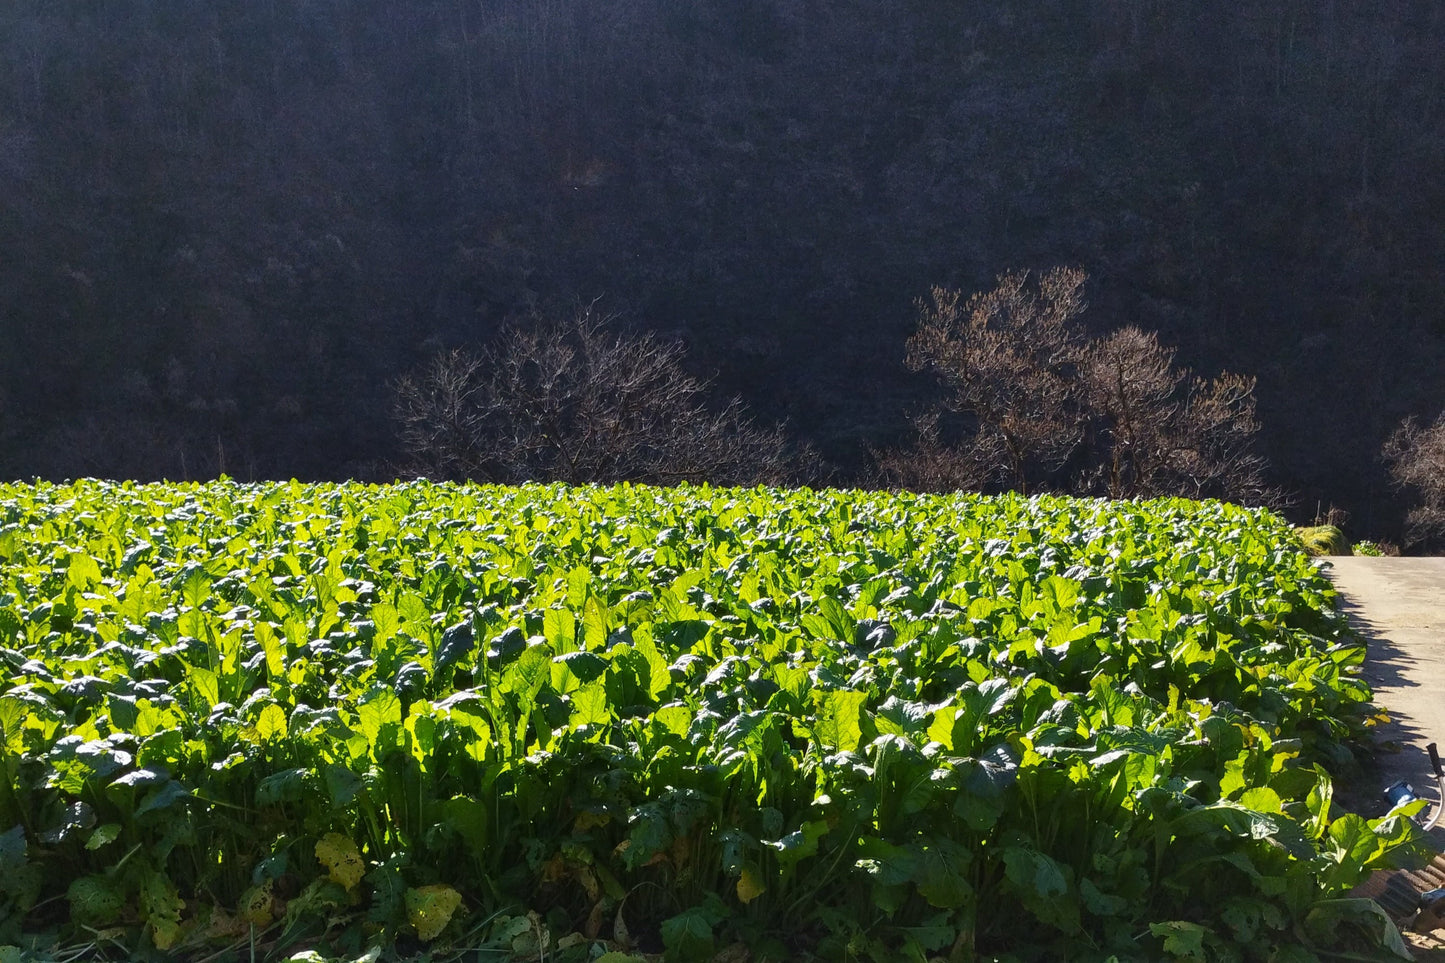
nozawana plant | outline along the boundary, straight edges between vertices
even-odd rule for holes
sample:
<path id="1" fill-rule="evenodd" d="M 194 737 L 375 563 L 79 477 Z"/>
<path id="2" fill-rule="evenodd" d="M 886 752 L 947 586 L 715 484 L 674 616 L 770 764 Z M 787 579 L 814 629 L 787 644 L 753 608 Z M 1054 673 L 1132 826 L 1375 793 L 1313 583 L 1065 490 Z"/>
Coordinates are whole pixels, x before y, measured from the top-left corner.
<path id="1" fill-rule="evenodd" d="M 1421 847 L 1407 809 L 1371 821 L 1337 807 L 1330 788 L 1375 714 L 1359 670 L 1365 652 L 1332 602 L 1334 592 L 1277 515 L 1226 504 L 702 487 L 234 484 L 140 486 L 97 483 L 0 487 L 0 943 L 71 960 L 100 940 L 111 959 L 283 959 L 301 949 L 352 961 L 369 941 L 430 956 L 584 963 L 601 959 L 774 959 L 779 961 L 1375 959 L 1394 929 L 1345 894 L 1362 876 Z"/>

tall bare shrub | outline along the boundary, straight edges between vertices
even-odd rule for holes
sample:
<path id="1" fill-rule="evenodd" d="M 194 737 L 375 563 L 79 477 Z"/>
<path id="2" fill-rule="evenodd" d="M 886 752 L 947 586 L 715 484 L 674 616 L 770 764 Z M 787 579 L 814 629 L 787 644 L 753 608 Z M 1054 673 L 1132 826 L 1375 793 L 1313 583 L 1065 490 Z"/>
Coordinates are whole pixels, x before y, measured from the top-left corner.
<path id="1" fill-rule="evenodd" d="M 1161 345 L 1156 334 L 1129 325 L 1090 342 L 1079 367 L 1080 398 L 1091 429 L 1093 456 L 1084 472 L 1083 489 L 1116 498 L 1175 494 L 1192 497 L 1227 496 L 1245 502 L 1269 501 L 1275 496 L 1266 481 L 1266 463 L 1253 449 L 1259 426 L 1255 416 L 1254 379 L 1226 373 L 1214 379 L 1196 378 L 1175 363 L 1175 349 Z"/>
<path id="2" fill-rule="evenodd" d="M 919 327 L 908 343 L 907 363 L 913 370 L 933 373 L 944 390 L 940 403 L 914 420 L 919 440 L 913 449 L 879 455 L 880 468 L 891 483 L 923 490 L 1012 488 L 1023 491 L 1044 488 L 1120 498 L 1167 495 L 1228 498 L 1253 504 L 1278 498 L 1266 481 L 1266 463 L 1253 450 L 1257 433 L 1253 379 L 1225 373 L 1214 379 L 1195 378 L 1154 335 L 1131 326 L 1091 340 L 1082 329 L 1084 273 L 1057 267 L 1032 282 L 1025 273 L 1000 276 L 996 289 L 963 300 L 958 292 L 936 287 L 929 299 L 918 302 Z M 962 416 L 946 426 L 946 415 Z"/>
<path id="3" fill-rule="evenodd" d="M 1431 427 L 1423 427 L 1413 418 L 1404 419 L 1384 445 L 1383 453 L 1397 486 L 1414 490 L 1421 501 L 1409 509 L 1406 519 L 1406 545 L 1413 547 L 1436 546 L 1445 541 L 1445 413 Z"/>
<path id="4" fill-rule="evenodd" d="M 781 429 L 753 426 L 738 400 L 716 408 L 708 403 L 708 383 L 685 372 L 682 347 L 649 334 L 633 335 L 612 330 L 611 320 L 587 308 L 570 321 L 511 327 L 493 346 L 479 354 L 458 350 L 440 355 L 396 383 L 395 406 L 401 444 L 413 470 L 432 477 L 509 482 L 555 480 L 573 483 L 632 481 L 665 483 L 688 480 L 726 484 L 777 483 L 800 480 L 817 469 L 811 453 L 793 447 Z"/>
<path id="5" fill-rule="evenodd" d="M 919 327 L 907 343 L 906 366 L 935 375 L 945 389 L 942 408 L 965 416 L 973 429 L 955 453 L 971 488 L 996 483 L 1025 492 L 1062 466 L 1081 439 L 1081 426 L 1073 399 L 1075 392 L 1074 370 L 1083 346 L 1083 337 L 1074 322 L 1083 309 L 1082 290 L 1085 275 L 1076 269 L 1054 268 L 1032 284 L 1026 272 L 1003 274 L 993 290 L 973 295 L 965 302 L 957 291 L 934 287 L 930 298 L 918 300 Z"/>

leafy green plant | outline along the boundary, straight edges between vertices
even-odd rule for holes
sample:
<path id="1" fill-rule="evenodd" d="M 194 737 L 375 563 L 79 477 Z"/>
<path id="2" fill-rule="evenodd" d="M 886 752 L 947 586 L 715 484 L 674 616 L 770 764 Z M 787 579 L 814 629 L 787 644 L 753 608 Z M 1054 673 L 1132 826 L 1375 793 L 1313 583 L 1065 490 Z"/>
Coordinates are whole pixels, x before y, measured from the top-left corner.
<path id="1" fill-rule="evenodd" d="M 403 939 L 432 948 L 484 944 L 500 953 L 581 961 L 605 953 L 702 960 L 742 944 L 771 959 L 1177 958 L 1357 946 L 1371 930 L 1341 895 L 1364 874 L 1418 849 L 1419 835 L 1399 813 L 1374 822 L 1332 811 L 1331 781 L 1371 718 L 1360 647 L 1333 606 L 1333 592 L 1278 517 L 1229 505 L 755 489 L 265 485 L 145 486 L 87 483 L 0 487 L 0 763 L 10 775 L 0 802 L 0 940 L 45 932 L 72 943 L 100 930 L 129 950 L 201 957 L 242 945 L 331 947 L 342 954 Z"/>

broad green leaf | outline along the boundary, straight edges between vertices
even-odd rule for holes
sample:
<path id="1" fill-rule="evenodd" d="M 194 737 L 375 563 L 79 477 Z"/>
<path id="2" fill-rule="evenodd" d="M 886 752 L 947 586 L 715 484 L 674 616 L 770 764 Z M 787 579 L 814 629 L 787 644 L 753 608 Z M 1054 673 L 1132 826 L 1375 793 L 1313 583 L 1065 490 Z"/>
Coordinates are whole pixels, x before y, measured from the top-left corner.
<path id="1" fill-rule="evenodd" d="M 169 809 L 184 800 L 192 798 L 191 793 L 183 784 L 174 780 L 167 781 L 151 789 L 141 798 L 134 811 L 136 818 L 151 812 Z"/>
<path id="2" fill-rule="evenodd" d="M 591 573 L 587 568 L 577 567 L 568 572 L 567 583 L 566 605 L 573 610 L 581 610 L 590 594 Z"/>
<path id="3" fill-rule="evenodd" d="M 270 623 L 262 621 L 255 623 L 255 637 L 265 656 L 268 675 L 273 678 L 281 677 L 285 674 L 287 658 L 285 638 L 277 633 Z"/>
<path id="4" fill-rule="evenodd" d="M 28 714 L 26 705 L 21 699 L 9 696 L 0 696 L 0 747 L 12 753 L 18 753 L 23 745 L 22 725 Z"/>
<path id="5" fill-rule="evenodd" d="M 685 963 L 708 960 L 715 951 L 713 923 L 705 912 L 697 908 L 693 908 L 664 920 L 661 926 L 661 935 L 669 960 L 676 960 Z"/>
<path id="6" fill-rule="evenodd" d="M 1392 958 L 1407 960 L 1415 959 L 1394 923 L 1381 905 L 1373 899 L 1361 898 L 1321 899 L 1312 905 L 1304 922 L 1304 928 L 1316 944 L 1322 946 L 1334 946 L 1340 937 L 1339 929 L 1342 924 L 1349 928 L 1367 932 L 1373 940 L 1372 950 L 1382 950 Z"/>
<path id="7" fill-rule="evenodd" d="M 1005 864 L 1007 877 L 1021 888 L 1042 899 L 1061 896 L 1068 891 L 1068 884 L 1058 863 L 1045 854 L 1020 847 L 1008 847 L 1002 851 L 1001 856 Z"/>
<path id="8" fill-rule="evenodd" d="M 433 658 L 433 677 L 441 679 L 448 670 L 470 658 L 475 649 L 474 629 L 469 621 L 455 624 L 448 628 L 443 634 L 441 642 Z"/>
<path id="9" fill-rule="evenodd" d="M 583 637 L 586 648 L 595 650 L 605 647 L 611 629 L 607 607 L 599 596 L 591 594 L 583 605 Z"/>
<path id="10" fill-rule="evenodd" d="M 591 652 L 577 651 L 553 657 L 552 661 L 564 670 L 564 676 L 571 684 L 561 690 L 566 691 L 578 685 L 589 683 L 603 674 L 608 666 L 608 661 Z"/>
<path id="11" fill-rule="evenodd" d="M 192 609 L 198 609 L 209 599 L 211 588 L 211 580 L 201 565 L 193 565 L 182 581 L 180 591 L 181 600 Z"/>
<path id="12" fill-rule="evenodd" d="M 763 843 L 776 851 L 778 862 L 786 868 L 818 853 L 818 841 L 828 833 L 828 824 L 821 820 L 812 820 L 804 823 L 795 831 L 774 842 Z"/>
<path id="13" fill-rule="evenodd" d="M 1186 961 L 1190 963 L 1205 963 L 1204 941 L 1210 930 L 1201 925 L 1185 921 L 1171 921 L 1150 924 L 1149 929 L 1153 935 L 1162 939 L 1163 949 L 1172 959 Z"/>
<path id="14" fill-rule="evenodd" d="M 571 716 L 572 726 L 591 725 L 589 726 L 605 725 L 611 721 L 612 713 L 608 703 L 606 689 L 602 682 L 593 682 L 571 693 L 573 710 Z"/>
<path id="15" fill-rule="evenodd" d="M 1276 791 L 1266 786 L 1257 786 L 1244 791 L 1239 800 L 1241 805 L 1260 812 L 1275 814 L 1283 814 L 1283 802 Z"/>
<path id="16" fill-rule="evenodd" d="M 512 626 L 503 631 L 491 641 L 486 654 L 489 664 L 498 669 L 504 668 L 516 658 L 526 651 L 528 647 L 525 635 L 519 628 Z"/>
<path id="17" fill-rule="evenodd" d="M 819 700 L 817 721 L 815 731 L 819 743 L 824 747 L 856 752 L 862 736 L 861 719 L 862 708 L 868 698 L 865 692 L 835 690 L 823 694 Z"/>
<path id="18" fill-rule="evenodd" d="M 576 647 L 576 620 L 571 610 L 563 608 L 554 608 L 545 610 L 543 621 L 543 636 L 557 653 L 571 653 Z"/>
<path id="19" fill-rule="evenodd" d="M 446 801 L 443 805 L 447 826 L 461 837 L 473 854 L 480 855 L 484 853 L 490 841 L 491 814 L 486 804 L 478 800 L 459 796 Z"/>
<path id="20" fill-rule="evenodd" d="M 192 690 L 199 698 L 203 706 L 208 710 L 212 708 L 220 702 L 218 675 L 208 667 L 198 666 L 192 666 L 188 672 L 188 681 Z"/>
<path id="21" fill-rule="evenodd" d="M 945 909 L 957 908 L 966 904 L 973 898 L 973 888 L 967 876 L 971 855 L 963 846 L 943 840 L 922 847 L 916 858 L 915 880 L 919 893 L 933 906 Z"/>
<path id="22" fill-rule="evenodd" d="M 96 560 L 89 555 L 84 553 L 71 554 L 67 571 L 67 578 L 70 584 L 83 591 L 88 590 L 94 585 L 102 580 L 102 571 Z"/>
<path id="23" fill-rule="evenodd" d="M 684 706 L 680 705 L 670 704 L 658 708 L 652 717 L 668 731 L 676 735 L 685 737 L 688 733 L 693 719 L 693 712 Z"/>
<path id="24" fill-rule="evenodd" d="M 279 705 L 273 703 L 264 707 L 257 719 L 256 728 L 259 738 L 264 742 L 286 738 L 288 730 L 287 720 L 285 712 Z"/>
<path id="25" fill-rule="evenodd" d="M 671 689 L 671 678 L 668 661 L 660 653 L 650 633 L 635 633 L 633 646 L 635 650 L 643 655 L 647 662 L 649 670 L 648 684 L 650 697 L 657 700 Z"/>
<path id="26" fill-rule="evenodd" d="M 402 623 L 402 615 L 395 606 L 384 602 L 372 606 L 368 611 L 368 617 L 375 626 L 376 636 L 376 641 L 383 642 L 393 637 L 400 628 Z"/>
<path id="27" fill-rule="evenodd" d="M 529 645 L 506 670 L 502 683 L 505 690 L 529 703 L 550 680 L 551 659 L 545 645 Z"/>
<path id="28" fill-rule="evenodd" d="M 402 706 L 401 701 L 391 689 L 378 686 L 367 692 L 357 707 L 358 720 L 362 733 L 370 744 L 378 746 L 383 728 L 389 725 L 400 727 Z"/>
<path id="29" fill-rule="evenodd" d="M 123 889 L 116 881 L 103 876 L 91 875 L 76 878 L 70 885 L 66 893 L 71 913 L 77 921 L 87 926 L 102 927 L 108 926 L 119 920 L 125 908 L 126 899 Z"/>
<path id="30" fill-rule="evenodd" d="M 1129 905 L 1129 900 L 1116 894 L 1104 893 L 1092 880 L 1085 878 L 1079 884 L 1080 894 L 1086 909 L 1095 916 L 1116 916 L 1125 913 Z"/>
<path id="31" fill-rule="evenodd" d="M 90 851 L 98 849 L 114 841 L 120 834 L 122 827 L 117 823 L 107 823 L 96 827 L 87 840 L 85 848 Z"/>
<path id="32" fill-rule="evenodd" d="M 276 772 L 261 780 L 257 787 L 255 795 L 255 805 L 260 806 L 274 805 L 280 803 L 293 803 L 302 800 L 313 777 L 311 771 L 305 768 L 293 768 Z"/>

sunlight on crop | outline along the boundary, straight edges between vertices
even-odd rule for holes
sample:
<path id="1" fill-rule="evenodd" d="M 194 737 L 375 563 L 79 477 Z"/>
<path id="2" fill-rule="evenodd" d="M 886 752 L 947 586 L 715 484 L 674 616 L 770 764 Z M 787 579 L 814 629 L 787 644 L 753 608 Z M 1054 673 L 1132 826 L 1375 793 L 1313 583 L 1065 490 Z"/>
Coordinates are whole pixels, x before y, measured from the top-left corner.
<path id="1" fill-rule="evenodd" d="M 1334 896 L 1421 845 L 1408 818 L 1365 819 L 1334 805 L 1332 786 L 1377 716 L 1359 669 L 1365 652 L 1333 606 L 1333 591 L 1278 516 L 1223 504 L 796 490 L 234 484 L 148 486 L 87 483 L 0 487 L 0 530 L 11 553 L 0 577 L 0 929 L 0 939 L 150 948 L 203 958 L 242 938 L 271 958 L 420 937 L 441 955 L 475 946 L 572 963 L 663 952 L 680 961 L 746 950 L 758 958 L 916 960 L 941 956 L 1156 959 L 1201 947 L 1222 958 L 1267 954 L 1315 933 L 1359 934 Z"/>

